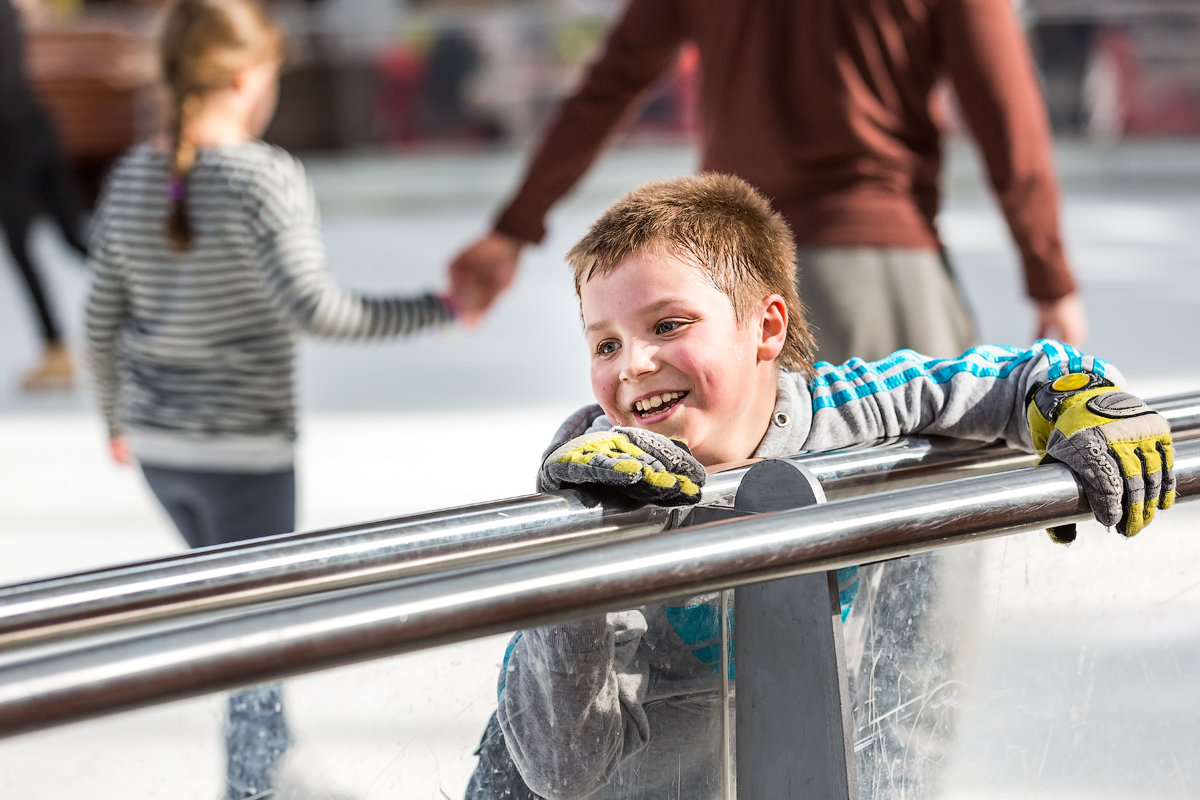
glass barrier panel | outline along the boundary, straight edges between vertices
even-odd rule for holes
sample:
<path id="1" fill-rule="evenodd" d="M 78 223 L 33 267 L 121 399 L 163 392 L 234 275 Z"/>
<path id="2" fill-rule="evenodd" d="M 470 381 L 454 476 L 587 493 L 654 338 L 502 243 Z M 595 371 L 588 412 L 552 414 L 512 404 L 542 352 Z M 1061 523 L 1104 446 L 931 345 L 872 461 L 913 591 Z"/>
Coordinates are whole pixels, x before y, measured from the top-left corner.
<path id="1" fill-rule="evenodd" d="M 705 800 L 733 798 L 735 766 L 722 758 L 734 745 L 721 669 L 731 670 L 720 592 L 506 635 L 306 675 L 247 692 L 206 696 L 0 740 L 4 797 L 62 798 L 411 798 L 415 800 L 529 798 L 527 782 L 551 797 Z M 1088 523 L 1068 549 L 1035 532 L 867 567 L 845 628 L 853 705 L 856 766 L 862 800 L 1069 798 L 1192 800 L 1200 776 L 1193 743 L 1200 740 L 1200 640 L 1196 636 L 1199 507 L 1181 504 L 1132 541 Z M 780 764 L 805 755 L 783 740 L 777 743 Z"/>
<path id="2" fill-rule="evenodd" d="M 496 681 L 508 636 L 496 636 L 458 645 L 334 669 L 228 694 L 221 693 L 0 739 L 0 793 L 5 797 L 106 800 L 273 798 L 277 800 L 369 800 L 373 798 L 460 798 L 477 761 L 473 754 L 496 703 Z"/>
<path id="3" fill-rule="evenodd" d="M 870 567 L 846 628 L 854 699 L 856 759 L 861 800 L 1060 798 L 1193 798 L 1200 778 L 1194 743 L 1200 740 L 1200 695 L 1194 679 L 1200 668 L 1200 644 L 1195 623 L 1200 598 L 1194 573 L 1200 550 L 1193 532 L 1200 521 L 1200 508 L 1184 504 L 1165 513 L 1143 534 L 1130 541 L 1093 523 L 1079 526 L 1079 539 L 1069 547 L 1053 544 L 1044 533 L 1033 532 Z"/>

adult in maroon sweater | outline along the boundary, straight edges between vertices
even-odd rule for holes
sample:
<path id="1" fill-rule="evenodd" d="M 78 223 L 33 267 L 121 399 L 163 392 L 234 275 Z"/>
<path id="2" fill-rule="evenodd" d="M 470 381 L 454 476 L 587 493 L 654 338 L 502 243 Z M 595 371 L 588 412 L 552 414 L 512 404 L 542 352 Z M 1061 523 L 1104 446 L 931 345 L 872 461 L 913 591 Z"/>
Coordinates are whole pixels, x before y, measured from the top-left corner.
<path id="1" fill-rule="evenodd" d="M 938 85 L 949 77 L 986 161 L 989 177 L 1021 257 L 1027 292 L 1037 308 L 1036 333 L 1080 344 L 1086 322 L 1063 251 L 1047 121 L 1028 49 L 1009 0 L 630 0 L 579 87 L 559 108 L 527 167 L 525 178 L 489 233 L 456 256 L 449 271 L 466 322 L 481 316 L 512 281 L 523 246 L 543 239 L 545 214 L 585 173 L 640 95 L 675 64 L 681 45 L 693 43 L 700 55 L 700 168 L 737 174 L 760 188 L 788 219 L 800 248 L 797 281 L 817 333 L 819 357 L 837 362 L 852 355 L 876 359 L 904 346 L 935 356 L 954 356 L 975 341 L 974 325 L 942 255 L 937 226 L 943 120 Z M 848 663 L 855 680 L 856 760 L 862 797 L 931 797 L 944 771 L 944 751 L 955 725 L 954 691 L 969 659 L 977 552 L 958 548 L 943 558 L 930 553 L 868 567 L 847 632 Z M 514 770 L 499 769 L 483 798 L 528 796 Z M 510 764 L 501 745 L 493 754 L 498 764 Z"/>
<path id="2" fill-rule="evenodd" d="M 495 220 L 493 230 L 458 254 L 449 273 L 466 319 L 479 318 L 513 280 L 523 246 L 543 239 L 545 214 L 585 172 L 642 93 L 675 64 L 681 45 L 694 42 L 700 55 L 700 168 L 741 175 L 762 190 L 789 221 L 800 249 L 798 285 L 817 325 L 820 357 L 837 361 L 850 355 L 879 358 L 900 346 L 950 356 L 974 341 L 973 325 L 943 259 L 935 220 L 938 209 L 943 116 L 937 87 L 943 76 L 950 79 L 985 159 L 990 180 L 1022 259 L 1027 292 L 1037 308 L 1036 333 L 1079 344 L 1085 335 L 1085 317 L 1063 251 L 1047 121 L 1031 58 L 1009 0 L 630 0 L 576 91 L 562 103 L 533 155 L 520 188 Z"/>

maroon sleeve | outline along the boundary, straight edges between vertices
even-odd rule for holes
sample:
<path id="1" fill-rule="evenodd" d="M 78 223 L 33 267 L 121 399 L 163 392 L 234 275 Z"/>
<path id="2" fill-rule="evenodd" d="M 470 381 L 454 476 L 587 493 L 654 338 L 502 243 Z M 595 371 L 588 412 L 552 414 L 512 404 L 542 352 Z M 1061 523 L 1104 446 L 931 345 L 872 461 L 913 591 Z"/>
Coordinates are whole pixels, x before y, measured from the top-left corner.
<path id="1" fill-rule="evenodd" d="M 578 88 L 558 108 L 528 164 L 521 186 L 494 223 L 495 230 L 528 242 L 539 242 L 545 235 L 545 217 L 551 207 L 568 192 L 596 158 L 606 142 L 640 94 L 674 63 L 683 38 L 682 24 L 677 15 L 676 0 L 632 0 L 609 33 L 599 56 L 590 66 Z"/>
<path id="2" fill-rule="evenodd" d="M 947 69 L 965 116 L 980 147 L 993 188 L 1022 259 L 1028 295 L 1036 299 L 1054 300 L 1075 290 L 1075 284 L 1066 260 L 1059 225 L 1059 194 L 1052 161 L 1052 144 L 1046 112 L 1028 47 L 1010 0 L 944 0 L 941 5 L 941 22 Z"/>

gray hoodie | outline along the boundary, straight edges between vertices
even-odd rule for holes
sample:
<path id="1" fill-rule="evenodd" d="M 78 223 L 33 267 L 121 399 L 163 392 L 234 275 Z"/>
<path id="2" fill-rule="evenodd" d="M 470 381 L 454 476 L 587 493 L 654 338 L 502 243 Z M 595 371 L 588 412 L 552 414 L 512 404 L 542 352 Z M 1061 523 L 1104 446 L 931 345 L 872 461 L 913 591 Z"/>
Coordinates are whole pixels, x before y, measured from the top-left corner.
<path id="1" fill-rule="evenodd" d="M 530 789 L 548 799 L 709 800 L 720 796 L 721 709 L 719 593 L 709 593 L 636 609 L 593 616 L 519 632 L 510 644 L 500 678 L 497 716 L 510 755 Z M 819 362 L 812 379 L 782 371 L 772 423 L 754 455 L 767 458 L 834 449 L 907 434 L 938 435 L 988 442 L 999 440 L 1024 451 L 1033 449 L 1026 421 L 1026 398 L 1041 381 L 1083 370 L 1122 380 L 1109 364 L 1060 343 L 1044 340 L 1027 350 L 991 346 L 975 348 L 956 359 L 932 360 L 906 349 L 872 364 L 855 359 L 838 366 Z M 611 427 L 595 405 L 572 416 L 557 433 L 555 445 L 586 431 Z"/>

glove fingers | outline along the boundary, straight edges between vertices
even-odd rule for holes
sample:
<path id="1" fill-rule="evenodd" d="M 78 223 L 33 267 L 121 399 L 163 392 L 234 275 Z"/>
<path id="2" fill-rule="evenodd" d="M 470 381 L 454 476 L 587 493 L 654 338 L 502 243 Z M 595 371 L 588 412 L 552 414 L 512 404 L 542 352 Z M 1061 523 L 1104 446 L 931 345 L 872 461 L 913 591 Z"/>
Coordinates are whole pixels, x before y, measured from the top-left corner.
<path id="1" fill-rule="evenodd" d="M 643 482 L 628 485 L 624 491 L 626 495 L 641 501 L 664 506 L 686 505 L 698 502 L 700 498 L 700 493 L 698 487 L 693 491 L 684 491 L 684 487 L 678 485 L 667 488 L 660 488 L 652 486 Z"/>
<path id="2" fill-rule="evenodd" d="M 603 441 L 608 447 L 607 452 L 618 458 L 623 454 L 638 459 L 645 455 L 645 450 L 635 441 L 631 431 L 623 431 L 619 434 L 615 433 Z"/>
<path id="3" fill-rule="evenodd" d="M 1131 507 L 1129 516 L 1124 524 L 1117 527 L 1118 532 L 1127 537 L 1133 537 L 1152 522 L 1156 507 L 1153 503 L 1146 502 Z"/>
<path id="4" fill-rule="evenodd" d="M 1047 455 L 1067 465 L 1083 482 L 1084 493 L 1093 512 L 1100 524 L 1111 527 L 1118 524 L 1125 515 L 1122 500 L 1126 489 L 1116 457 L 1109 449 L 1107 440 L 1095 429 L 1085 429 L 1068 438 L 1056 431 L 1051 435 Z M 1141 490 L 1141 477 L 1139 473 L 1137 480 Z"/>
<path id="5" fill-rule="evenodd" d="M 1173 505 L 1175 498 L 1176 483 L 1173 459 L 1174 449 L 1172 444 L 1159 440 L 1155 446 L 1161 456 L 1163 465 L 1163 483 L 1160 507 L 1165 510 Z"/>
<path id="6" fill-rule="evenodd" d="M 1161 507 L 1163 487 L 1163 462 L 1161 454 L 1157 448 L 1149 449 L 1139 449 L 1139 455 L 1143 465 L 1145 485 L 1145 492 L 1142 518 L 1143 522 L 1141 528 L 1149 525 L 1153 519 L 1157 508 Z M 1132 531 L 1126 535 L 1132 535 L 1137 531 Z"/>
<path id="7" fill-rule="evenodd" d="M 694 483 L 683 466 L 664 462 L 650 453 L 645 453 L 636 463 L 641 481 L 652 487 L 664 490 L 673 488 L 683 481 Z"/>
<path id="8" fill-rule="evenodd" d="M 652 488 L 659 493 L 677 493 L 692 496 L 699 496 L 700 486 L 686 475 L 673 473 L 663 469 L 654 469 L 650 464 L 642 467 L 641 484 Z"/>
<path id="9" fill-rule="evenodd" d="M 1133 536 L 1151 523 L 1158 508 L 1167 507 L 1173 502 L 1173 496 L 1167 500 L 1164 491 L 1167 459 L 1160 440 L 1143 442 L 1114 442 L 1110 447 L 1117 457 L 1125 475 L 1126 493 L 1124 517 L 1117 527 L 1117 531 L 1127 536 Z"/>
<path id="10" fill-rule="evenodd" d="M 685 442 L 667 437 L 646 430 L 633 428 L 620 428 L 633 444 L 650 457 L 649 463 L 654 469 L 685 476 L 697 483 L 702 483 L 705 476 L 704 468 L 691 454 Z"/>
<path id="11" fill-rule="evenodd" d="M 544 465 L 541 475 L 540 488 L 551 491 L 570 485 L 582 485 L 593 484 L 609 486 L 627 486 L 635 484 L 640 480 L 640 470 L 630 470 L 626 468 L 618 469 L 573 462 L 553 462 Z M 631 462 L 636 467 L 637 462 Z"/>
<path id="12" fill-rule="evenodd" d="M 1139 484 L 1146 485 L 1141 476 L 1131 476 L 1126 479 L 1127 488 L 1126 499 L 1127 504 L 1122 519 L 1116 526 L 1117 532 L 1131 538 L 1152 522 L 1156 507 L 1156 497 L 1145 488 L 1136 488 Z"/>
<path id="13" fill-rule="evenodd" d="M 664 505 L 686 504 L 698 502 L 706 476 L 703 466 L 692 456 L 684 443 L 644 429 L 621 427 L 620 432 L 629 439 L 631 448 L 639 450 L 640 478 L 637 484 L 631 485 L 630 492 L 644 500 Z"/>

